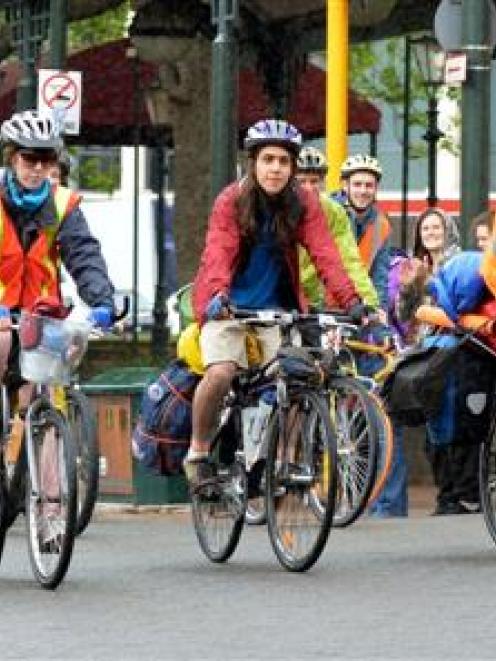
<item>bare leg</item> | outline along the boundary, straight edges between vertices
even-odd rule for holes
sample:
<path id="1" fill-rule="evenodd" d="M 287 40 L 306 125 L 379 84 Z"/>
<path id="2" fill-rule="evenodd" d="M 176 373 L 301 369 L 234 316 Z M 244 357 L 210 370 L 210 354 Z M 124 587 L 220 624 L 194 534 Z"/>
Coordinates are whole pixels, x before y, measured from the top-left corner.
<path id="1" fill-rule="evenodd" d="M 224 362 L 209 366 L 203 378 L 196 389 L 193 401 L 192 422 L 192 439 L 190 449 L 190 455 L 208 453 L 210 446 L 210 442 L 218 411 L 229 388 L 236 371 L 236 364 L 231 362 Z"/>

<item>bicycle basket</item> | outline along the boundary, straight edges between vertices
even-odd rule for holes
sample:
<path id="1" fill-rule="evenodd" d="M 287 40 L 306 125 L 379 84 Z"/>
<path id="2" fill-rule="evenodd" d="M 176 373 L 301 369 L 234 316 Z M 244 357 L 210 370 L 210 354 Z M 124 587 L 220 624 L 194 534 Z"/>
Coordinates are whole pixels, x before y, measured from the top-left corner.
<path id="1" fill-rule="evenodd" d="M 76 322 L 37 315 L 26 311 L 22 311 L 19 326 L 20 356 L 20 367 L 22 378 L 35 383 L 66 385 L 70 382 L 70 375 L 74 368 L 78 365 L 86 350 L 88 338 L 92 324 L 84 322 Z"/>

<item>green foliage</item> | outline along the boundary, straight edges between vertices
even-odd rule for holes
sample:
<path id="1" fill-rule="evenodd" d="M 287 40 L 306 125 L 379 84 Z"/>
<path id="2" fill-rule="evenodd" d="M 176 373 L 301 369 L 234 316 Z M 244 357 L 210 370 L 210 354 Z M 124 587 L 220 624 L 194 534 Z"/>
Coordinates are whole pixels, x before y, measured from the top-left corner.
<path id="1" fill-rule="evenodd" d="M 131 10 L 131 4 L 130 0 L 124 0 L 122 4 L 115 9 L 110 10 L 94 17 L 73 22 L 69 26 L 68 36 L 69 50 L 76 50 L 90 47 L 110 41 L 122 38 L 126 35 L 129 14 Z"/>
<path id="2" fill-rule="evenodd" d="M 394 115 L 397 141 L 401 142 L 401 125 L 403 121 L 405 43 L 404 38 L 393 38 L 382 42 L 380 48 L 373 42 L 354 44 L 350 50 L 350 84 L 353 89 L 366 98 L 372 101 L 381 101 L 392 109 Z M 427 117 L 426 112 L 427 92 L 412 52 L 411 63 L 410 95 L 409 126 L 423 130 L 427 129 Z M 456 128 L 459 118 L 452 118 L 450 129 L 447 134 L 439 143 L 440 148 L 455 152 L 459 149 L 452 135 L 452 129 Z M 426 144 L 419 139 L 411 141 L 410 152 L 412 158 L 424 156 L 426 152 Z M 448 97 L 457 100 L 459 96 L 459 90 L 450 87 L 446 93 Z"/>
<path id="3" fill-rule="evenodd" d="M 102 168 L 101 159 L 96 156 L 94 157 L 85 158 L 83 162 L 79 164 L 75 176 L 80 183 L 80 187 L 89 190 L 103 192 L 111 195 L 119 185 L 120 181 L 120 162 L 109 162 L 106 167 Z"/>

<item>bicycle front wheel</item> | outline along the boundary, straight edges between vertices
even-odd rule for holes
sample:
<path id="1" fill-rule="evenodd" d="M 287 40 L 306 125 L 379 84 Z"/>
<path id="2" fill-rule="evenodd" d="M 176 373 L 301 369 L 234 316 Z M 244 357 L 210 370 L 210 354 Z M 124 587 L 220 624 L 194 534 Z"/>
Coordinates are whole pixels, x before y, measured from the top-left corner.
<path id="1" fill-rule="evenodd" d="M 496 544 L 496 421 L 492 421 L 489 433 L 486 440 L 481 445 L 479 459 L 479 488 L 481 505 L 487 529 Z"/>
<path id="2" fill-rule="evenodd" d="M 68 427 L 63 416 L 57 411 L 49 407 L 40 406 L 31 416 L 31 426 L 32 444 L 27 439 L 28 451 L 28 486 L 26 494 L 26 515 L 29 555 L 34 575 L 42 587 L 49 589 L 55 589 L 63 579 L 69 567 L 76 531 L 77 507 L 77 485 L 75 456 Z"/>
<path id="3" fill-rule="evenodd" d="M 336 490 L 336 468 L 337 462 L 336 437 L 330 418 L 327 404 L 323 398 L 310 391 L 290 393 L 290 406 L 287 412 L 279 410 L 273 418 L 269 431 L 266 476 L 266 508 L 269 537 L 274 551 L 281 565 L 290 571 L 301 572 L 307 570 L 317 561 L 325 546 L 331 527 L 334 510 Z"/>
<path id="4" fill-rule="evenodd" d="M 84 393 L 72 388 L 67 393 L 68 413 L 67 418 L 76 453 L 77 473 L 78 512 L 77 523 L 77 535 L 81 534 L 87 527 L 92 516 L 98 495 L 99 469 L 99 452 L 95 418 L 90 403 Z"/>

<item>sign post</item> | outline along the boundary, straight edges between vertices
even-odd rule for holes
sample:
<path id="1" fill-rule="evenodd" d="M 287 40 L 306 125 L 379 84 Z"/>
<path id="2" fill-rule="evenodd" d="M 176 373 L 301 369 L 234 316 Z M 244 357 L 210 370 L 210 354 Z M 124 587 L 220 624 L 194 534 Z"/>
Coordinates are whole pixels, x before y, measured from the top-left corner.
<path id="1" fill-rule="evenodd" d="M 82 79 L 81 72 L 75 71 L 61 71 L 50 69 L 40 69 L 38 79 L 38 110 L 52 113 L 55 121 L 60 127 L 60 132 L 69 135 L 78 135 L 80 131 Z"/>

